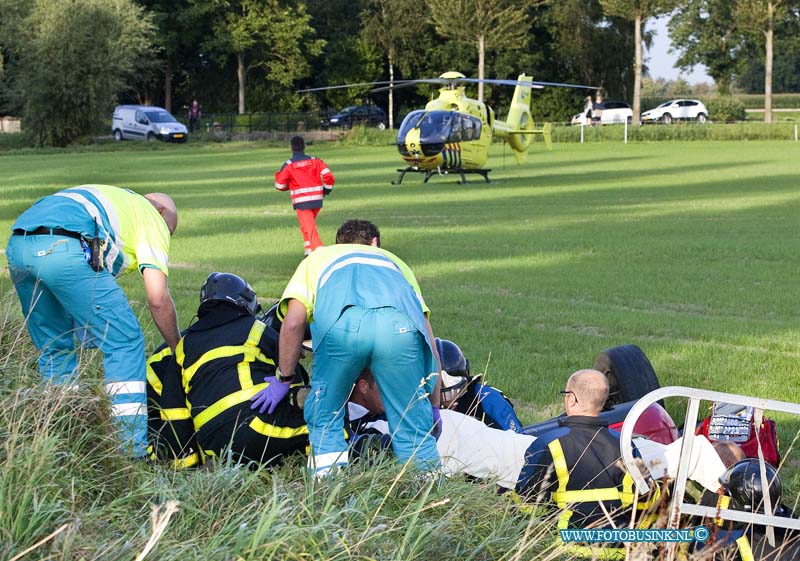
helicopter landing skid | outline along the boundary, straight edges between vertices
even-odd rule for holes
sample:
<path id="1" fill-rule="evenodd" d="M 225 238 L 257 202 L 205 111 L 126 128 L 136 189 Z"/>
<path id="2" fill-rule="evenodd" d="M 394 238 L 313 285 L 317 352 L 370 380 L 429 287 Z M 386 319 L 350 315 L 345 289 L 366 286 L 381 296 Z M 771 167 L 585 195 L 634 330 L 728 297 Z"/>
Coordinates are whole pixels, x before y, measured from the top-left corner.
<path id="1" fill-rule="evenodd" d="M 460 179 L 459 184 L 467 184 L 466 174 L 476 174 L 481 176 L 487 184 L 491 182 L 488 176 L 491 169 L 442 169 L 424 170 L 414 166 L 409 166 L 405 168 L 396 170 L 400 173 L 397 180 L 390 183 L 393 185 L 401 185 L 405 174 L 411 171 L 416 172 L 423 173 L 425 176 L 423 183 L 427 183 L 432 176 L 437 175 L 446 175 L 450 173 L 456 173 L 460 175 Z"/>

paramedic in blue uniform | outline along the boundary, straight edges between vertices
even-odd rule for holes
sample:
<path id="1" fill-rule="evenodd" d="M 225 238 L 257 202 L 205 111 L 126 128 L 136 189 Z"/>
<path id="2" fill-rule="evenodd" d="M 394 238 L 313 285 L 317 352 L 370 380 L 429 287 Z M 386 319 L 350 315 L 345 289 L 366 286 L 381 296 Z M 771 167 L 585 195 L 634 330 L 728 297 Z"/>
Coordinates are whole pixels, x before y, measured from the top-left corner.
<path id="1" fill-rule="evenodd" d="M 396 458 L 403 463 L 411 460 L 423 472 L 440 466 L 433 430 L 439 411 L 438 362 L 433 345 L 433 334 L 427 318 L 429 311 L 421 295 L 416 279 L 408 266 L 395 255 L 380 248 L 380 233 L 369 221 L 350 220 L 337 231 L 336 245 L 320 247 L 301 262 L 281 297 L 278 315 L 283 322 L 280 334 L 278 384 L 272 383 L 253 398 L 255 408 L 272 408 L 288 394 L 291 377 L 298 359 L 306 325 L 310 322 L 314 357 L 311 376 L 311 392 L 304 405 L 305 419 L 308 425 L 311 448 L 308 464 L 314 475 L 323 476 L 333 468 L 347 466 L 349 459 L 343 430 L 346 405 L 354 382 L 365 367 L 371 367 L 384 403 Z"/>
<path id="2" fill-rule="evenodd" d="M 115 278 L 124 272 L 135 270 L 142 276 L 148 305 L 153 319 L 167 344 L 174 349 L 180 338 L 175 307 L 167 283 L 170 238 L 177 225 L 177 210 L 171 198 L 163 193 L 140 195 L 129 190 L 105 185 L 84 185 L 57 192 L 38 201 L 15 221 L 6 251 L 11 277 L 18 295 L 31 339 L 40 352 L 39 369 L 46 382 L 67 385 L 76 383 L 78 362 L 76 333 L 85 333 L 80 342 L 98 347 L 104 355 L 104 385 L 111 399 L 113 420 L 120 433 L 123 451 L 135 458 L 145 456 L 147 444 L 146 377 L 144 338 L 136 316 Z"/>

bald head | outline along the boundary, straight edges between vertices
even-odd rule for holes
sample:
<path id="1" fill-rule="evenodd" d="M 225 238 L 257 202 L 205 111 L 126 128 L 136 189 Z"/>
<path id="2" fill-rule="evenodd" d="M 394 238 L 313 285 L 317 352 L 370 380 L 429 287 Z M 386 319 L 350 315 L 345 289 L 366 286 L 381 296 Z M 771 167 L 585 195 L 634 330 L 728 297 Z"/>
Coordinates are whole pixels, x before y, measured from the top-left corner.
<path id="1" fill-rule="evenodd" d="M 575 398 L 576 403 L 567 412 L 571 415 L 579 415 L 596 416 L 601 412 L 609 394 L 609 386 L 607 378 L 603 373 L 596 370 L 589 369 L 585 369 L 574 372 L 569 379 L 566 386 L 566 390 L 573 393 Z"/>
<path id="2" fill-rule="evenodd" d="M 177 209 L 173 199 L 164 193 L 150 193 L 143 196 L 151 202 L 167 224 L 170 234 L 173 235 L 177 227 L 178 221 Z"/>

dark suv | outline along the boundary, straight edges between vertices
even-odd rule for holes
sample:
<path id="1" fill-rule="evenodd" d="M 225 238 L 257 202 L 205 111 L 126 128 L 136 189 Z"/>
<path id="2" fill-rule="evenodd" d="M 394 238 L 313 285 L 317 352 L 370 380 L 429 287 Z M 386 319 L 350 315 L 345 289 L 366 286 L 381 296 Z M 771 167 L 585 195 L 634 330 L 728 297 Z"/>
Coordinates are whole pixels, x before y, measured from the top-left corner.
<path id="1" fill-rule="evenodd" d="M 352 106 L 345 108 L 333 115 L 322 120 L 321 125 L 322 129 L 334 128 L 338 127 L 344 129 L 348 129 L 356 125 L 371 126 L 382 130 L 386 128 L 387 120 L 385 112 L 380 107 L 363 105 L 361 106 Z"/>

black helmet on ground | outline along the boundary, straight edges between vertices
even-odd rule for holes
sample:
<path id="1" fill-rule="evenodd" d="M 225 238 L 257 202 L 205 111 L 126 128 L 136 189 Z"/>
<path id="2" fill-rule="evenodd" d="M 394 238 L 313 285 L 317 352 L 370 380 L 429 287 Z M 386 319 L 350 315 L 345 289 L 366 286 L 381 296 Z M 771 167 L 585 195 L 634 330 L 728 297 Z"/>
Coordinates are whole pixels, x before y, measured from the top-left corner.
<path id="1" fill-rule="evenodd" d="M 762 483 L 759 460 L 754 458 L 746 458 L 731 466 L 720 478 L 720 482 L 731 498 L 731 506 L 735 509 L 750 512 L 764 512 L 764 491 Z M 765 463 L 767 483 L 769 487 L 769 494 L 773 511 L 780 505 L 782 485 L 775 468 L 770 463 Z"/>
<path id="2" fill-rule="evenodd" d="M 231 303 L 250 315 L 255 315 L 259 308 L 255 291 L 245 280 L 235 274 L 215 272 L 207 277 L 200 290 L 200 296 L 201 308 L 208 303 L 220 301 Z"/>
<path id="3" fill-rule="evenodd" d="M 442 370 L 440 374 L 441 381 L 442 405 L 447 407 L 462 395 L 469 385 L 473 378 L 470 374 L 468 361 L 461 350 L 454 342 L 445 339 L 435 338 L 435 344 L 438 352 Z"/>

